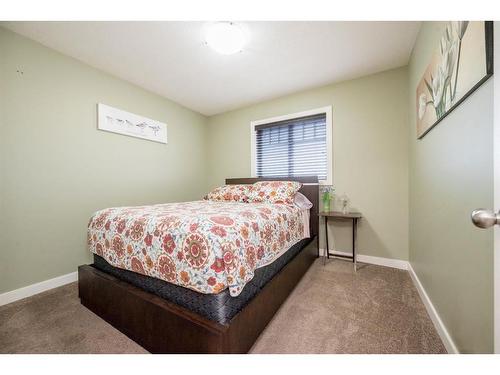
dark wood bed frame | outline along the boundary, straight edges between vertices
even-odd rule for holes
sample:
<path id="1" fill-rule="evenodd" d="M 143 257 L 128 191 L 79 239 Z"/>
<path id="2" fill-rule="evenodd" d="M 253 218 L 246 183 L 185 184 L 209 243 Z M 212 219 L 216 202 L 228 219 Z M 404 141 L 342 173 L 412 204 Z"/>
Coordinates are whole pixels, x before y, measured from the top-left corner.
<path id="1" fill-rule="evenodd" d="M 308 269 L 318 255 L 318 182 L 317 177 L 303 177 L 299 178 L 241 178 L 227 179 L 225 184 L 251 184 L 257 181 L 268 180 L 295 180 L 304 184 L 300 191 L 314 204 L 310 212 L 310 232 L 314 240 L 279 272 L 227 325 L 217 323 L 186 309 L 96 269 L 89 265 L 83 265 L 78 268 L 78 278 L 79 296 L 82 304 L 152 353 L 247 353 L 266 326 Z"/>

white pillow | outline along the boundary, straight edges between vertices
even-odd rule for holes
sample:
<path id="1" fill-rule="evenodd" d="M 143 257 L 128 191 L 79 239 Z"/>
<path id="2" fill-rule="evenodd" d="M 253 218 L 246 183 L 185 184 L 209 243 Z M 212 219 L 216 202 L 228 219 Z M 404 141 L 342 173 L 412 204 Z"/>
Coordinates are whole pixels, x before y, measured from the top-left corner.
<path id="1" fill-rule="evenodd" d="M 295 195 L 294 200 L 294 205 L 299 208 L 302 209 L 309 209 L 313 207 L 313 205 L 308 199 L 308 198 L 301 193 L 299 192 L 298 191 Z"/>

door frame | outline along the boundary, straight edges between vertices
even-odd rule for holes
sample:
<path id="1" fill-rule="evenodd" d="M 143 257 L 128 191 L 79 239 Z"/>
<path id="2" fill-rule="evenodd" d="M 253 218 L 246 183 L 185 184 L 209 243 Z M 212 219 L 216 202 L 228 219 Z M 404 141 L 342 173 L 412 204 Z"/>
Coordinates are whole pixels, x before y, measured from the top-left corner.
<path id="1" fill-rule="evenodd" d="M 494 82 L 494 96 L 493 100 L 494 108 L 493 146 L 494 154 L 494 210 L 500 209 L 500 73 L 500 21 L 494 21 L 494 70 L 497 74 L 493 76 Z M 494 225 L 494 316 L 494 352 L 500 355 L 500 228 Z"/>

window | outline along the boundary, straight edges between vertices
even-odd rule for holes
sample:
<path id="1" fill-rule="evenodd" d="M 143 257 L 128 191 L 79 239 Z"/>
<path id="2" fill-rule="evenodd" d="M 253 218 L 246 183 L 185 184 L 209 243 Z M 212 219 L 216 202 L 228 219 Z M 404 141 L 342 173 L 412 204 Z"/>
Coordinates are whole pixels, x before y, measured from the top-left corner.
<path id="1" fill-rule="evenodd" d="M 265 120 L 251 122 L 252 132 L 252 172 L 255 177 L 295 177 L 317 175 L 319 180 L 323 183 L 331 184 L 331 167 L 332 163 L 331 150 L 331 107 L 319 109 Z"/>

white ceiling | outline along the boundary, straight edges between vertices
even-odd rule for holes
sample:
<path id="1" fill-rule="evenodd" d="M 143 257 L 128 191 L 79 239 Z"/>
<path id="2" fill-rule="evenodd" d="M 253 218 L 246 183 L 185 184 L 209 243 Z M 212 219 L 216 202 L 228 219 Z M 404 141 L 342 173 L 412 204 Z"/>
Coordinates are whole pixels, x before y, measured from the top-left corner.
<path id="1" fill-rule="evenodd" d="M 212 115 L 302 90 L 362 76 L 406 65 L 420 26 L 418 22 L 239 22 L 249 33 L 250 39 L 243 51 L 234 55 L 219 55 L 203 43 L 204 22 L 3 22 L 1 25 L 72 57 L 179 103 L 205 115 Z"/>

